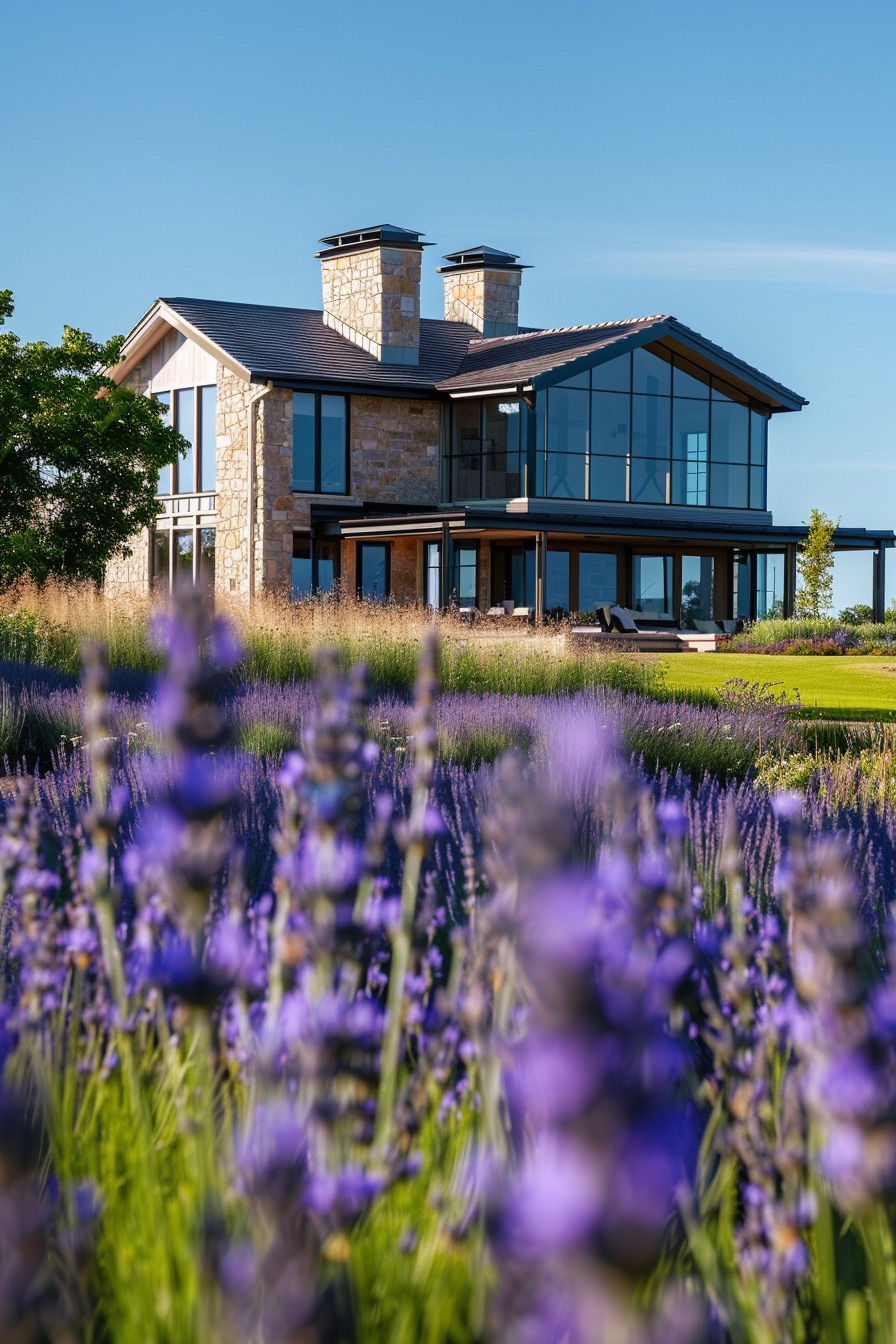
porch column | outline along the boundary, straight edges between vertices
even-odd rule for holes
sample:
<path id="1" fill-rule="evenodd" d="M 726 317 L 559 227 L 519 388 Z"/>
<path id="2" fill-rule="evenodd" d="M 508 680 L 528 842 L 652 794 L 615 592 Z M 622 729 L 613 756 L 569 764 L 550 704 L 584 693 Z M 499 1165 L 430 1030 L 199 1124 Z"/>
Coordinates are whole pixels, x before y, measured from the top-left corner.
<path id="1" fill-rule="evenodd" d="M 876 623 L 883 623 L 885 611 L 885 549 L 882 543 L 879 543 L 873 555 L 873 595 L 872 599 L 873 613 L 873 618 Z"/>
<path id="2" fill-rule="evenodd" d="M 784 556 L 784 580 L 783 603 L 783 614 L 785 618 L 790 618 L 794 615 L 797 581 L 797 548 L 795 544 L 785 545 Z"/>
<path id="3" fill-rule="evenodd" d="M 442 535 L 440 553 L 440 568 L 439 572 L 440 588 L 439 602 L 442 610 L 446 610 L 450 604 L 451 596 L 451 576 L 453 568 L 453 548 L 449 522 L 445 521 L 442 525 Z"/>
<path id="4" fill-rule="evenodd" d="M 544 611 L 546 576 L 547 533 L 539 531 L 536 535 L 535 552 L 535 621 L 539 626 L 543 623 Z"/>

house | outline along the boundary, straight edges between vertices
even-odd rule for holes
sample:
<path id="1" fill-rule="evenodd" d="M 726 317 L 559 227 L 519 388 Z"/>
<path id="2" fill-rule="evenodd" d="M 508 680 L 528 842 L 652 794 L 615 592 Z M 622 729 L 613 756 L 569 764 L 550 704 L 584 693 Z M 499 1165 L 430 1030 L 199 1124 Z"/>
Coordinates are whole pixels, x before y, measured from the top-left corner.
<path id="1" fill-rule="evenodd" d="M 769 608 L 794 609 L 797 547 L 806 528 L 775 525 L 767 508 L 767 476 L 775 416 L 801 411 L 805 399 L 668 315 L 539 330 L 518 326 L 522 266 L 515 255 L 482 245 L 444 256 L 444 318 L 420 318 L 420 277 L 426 244 L 418 232 L 384 224 L 321 239 L 322 311 L 185 298 L 158 299 L 127 337 L 115 378 L 159 399 L 191 446 L 189 455 L 160 473 L 157 525 L 106 571 L 109 591 L 163 589 L 181 575 L 249 601 L 263 590 L 301 596 L 337 585 L 361 595 L 487 609 L 502 605 L 581 613 L 614 601 L 669 623 L 763 615 Z M 840 527 L 834 545 L 873 553 L 875 613 L 883 616 L 885 550 L 894 544 L 894 533 Z"/>

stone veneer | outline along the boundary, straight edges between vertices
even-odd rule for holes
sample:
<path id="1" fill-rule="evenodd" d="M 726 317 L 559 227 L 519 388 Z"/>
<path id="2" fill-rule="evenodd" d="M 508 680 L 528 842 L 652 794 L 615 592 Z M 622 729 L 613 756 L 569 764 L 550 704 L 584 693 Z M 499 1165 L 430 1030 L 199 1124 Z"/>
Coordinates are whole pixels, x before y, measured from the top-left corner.
<path id="1" fill-rule="evenodd" d="M 519 295 L 521 280 L 521 271 L 517 269 L 465 268 L 444 268 L 442 273 L 444 282 L 444 320 L 463 322 L 476 327 L 486 337 L 512 335 L 518 332 Z"/>
<path id="2" fill-rule="evenodd" d="M 147 594 L 150 586 L 150 550 L 148 529 L 132 538 L 129 544 L 130 556 L 120 552 L 111 558 L 106 567 L 103 584 L 104 591 L 112 597 L 134 594 Z"/>
<path id="3" fill-rule="evenodd" d="M 330 256 L 321 253 L 323 300 L 323 322 L 382 362 L 416 365 L 419 361 L 421 252 L 420 248 L 377 246 L 362 250 Z"/>
<path id="4" fill-rule="evenodd" d="M 430 505 L 436 508 L 439 497 L 440 404 L 434 401 L 359 395 L 350 397 L 349 419 L 350 455 L 350 487 L 355 500 L 371 503 Z"/>

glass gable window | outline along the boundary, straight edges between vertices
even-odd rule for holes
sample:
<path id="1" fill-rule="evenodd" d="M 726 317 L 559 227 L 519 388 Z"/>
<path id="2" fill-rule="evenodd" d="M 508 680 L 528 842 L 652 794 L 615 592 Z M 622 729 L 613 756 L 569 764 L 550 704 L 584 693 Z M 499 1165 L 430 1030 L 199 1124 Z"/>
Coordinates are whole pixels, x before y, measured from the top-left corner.
<path id="1" fill-rule="evenodd" d="M 211 385 L 154 393 L 155 397 L 165 408 L 164 420 L 175 427 L 188 443 L 187 454 L 160 470 L 156 494 L 163 496 L 174 494 L 189 494 L 216 489 L 216 387 Z"/>
<path id="2" fill-rule="evenodd" d="M 216 388 L 212 386 L 205 386 L 199 389 L 199 442 L 200 446 L 199 463 L 200 470 L 197 488 L 204 491 L 214 490 L 216 486 Z"/>
<path id="3" fill-rule="evenodd" d="M 454 501 L 511 498 L 519 492 L 553 500 L 575 500 L 765 509 L 768 411 L 750 401 L 746 393 L 657 344 L 578 371 L 536 392 L 531 410 L 523 399 L 507 403 L 496 399 L 465 399 L 453 402 L 451 440 L 445 480 L 447 497 Z"/>
<path id="4" fill-rule="evenodd" d="M 168 464 L 159 470 L 156 494 L 161 495 L 168 495 L 172 493 L 172 465 Z M 170 424 L 170 411 L 171 397 L 170 392 L 155 393 L 156 399 L 164 409 L 162 418 L 165 424 Z M 167 573 L 167 563 L 165 567 Z"/>
<path id="5" fill-rule="evenodd" d="M 298 492 L 328 494 L 346 494 L 348 490 L 348 411 L 347 398 L 340 395 L 311 392 L 293 394 L 293 427 L 292 490 Z"/>
<path id="6" fill-rule="evenodd" d="M 194 389 L 180 389 L 175 392 L 174 401 L 174 418 L 175 428 L 187 441 L 189 446 L 186 454 L 175 462 L 176 493 L 183 494 L 195 491 L 196 437 L 196 418 L 195 414 L 196 398 Z"/>

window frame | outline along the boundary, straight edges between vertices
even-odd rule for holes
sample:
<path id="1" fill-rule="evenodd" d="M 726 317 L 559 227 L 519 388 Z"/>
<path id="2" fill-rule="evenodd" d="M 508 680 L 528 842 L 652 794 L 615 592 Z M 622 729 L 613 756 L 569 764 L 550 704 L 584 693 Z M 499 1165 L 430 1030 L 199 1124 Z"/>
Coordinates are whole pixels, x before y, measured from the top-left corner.
<path id="1" fill-rule="evenodd" d="M 169 472 L 169 484 L 171 488 L 167 491 L 156 490 L 156 498 L 163 499 L 214 493 L 217 489 L 217 470 L 214 484 L 206 485 L 202 479 L 202 447 L 204 390 L 213 389 L 215 394 L 215 409 L 213 431 L 215 469 L 217 465 L 217 414 L 218 392 L 217 383 L 197 383 L 191 385 L 154 389 L 148 394 L 158 400 L 166 409 L 166 422 L 180 432 L 178 410 L 179 394 L 191 393 L 193 397 L 192 432 L 193 483 L 187 488 L 182 488 L 181 473 L 185 460 L 179 456 L 160 470 Z M 167 403 L 160 401 L 164 397 L 168 398 Z"/>
<path id="2" fill-rule="evenodd" d="M 178 574 L 176 538 L 183 534 L 188 534 L 192 537 L 191 582 L 195 586 L 203 583 L 208 591 L 215 591 L 215 577 L 217 537 L 217 524 L 199 521 L 179 521 L 176 517 L 171 520 L 172 525 L 163 527 L 153 526 L 150 535 L 150 590 L 170 593 L 174 588 Z M 158 551 L 157 540 L 160 536 L 165 538 L 167 547 L 167 576 L 160 573 L 157 564 Z M 203 534 L 213 533 L 210 558 L 203 561 L 204 550 Z M 207 572 L 211 563 L 211 575 Z"/>
<path id="3" fill-rule="evenodd" d="M 524 493 L 547 501 L 567 499 L 585 503 L 619 503 L 657 508 L 669 505 L 755 512 L 767 510 L 768 405 L 734 386 L 727 376 L 700 369 L 679 352 L 651 343 L 589 365 L 577 374 L 539 385 L 534 405 L 518 393 L 505 398 L 527 405 L 526 434 L 519 433 L 519 461 Z M 452 398 L 442 479 L 446 503 L 500 500 L 486 489 L 486 414 L 489 403 L 503 396 L 487 392 L 475 397 Z M 732 464 L 748 468 L 742 499 L 735 503 L 713 504 L 713 466 L 718 466 L 720 481 L 732 463 L 713 459 L 713 406 L 728 401 L 737 402 L 747 410 L 745 461 Z M 555 393 L 585 397 L 586 430 L 583 451 L 563 454 L 551 448 L 552 399 Z M 676 406 L 700 406 L 703 442 L 688 458 L 684 468 L 675 444 Z M 636 362 L 638 353 L 653 356 L 669 367 L 669 379 L 657 379 L 657 385 L 668 390 L 646 391 L 645 370 Z M 665 454 L 649 451 L 643 429 L 636 443 L 636 432 L 642 421 L 650 429 L 650 402 L 664 403 L 657 407 L 655 437 L 665 441 Z M 619 427 L 625 437 L 624 451 L 596 436 L 608 414 L 618 412 Z M 468 440 L 470 451 L 461 453 L 458 423 L 461 414 L 465 423 L 477 419 L 480 438 Z M 635 482 L 656 477 L 652 500 L 633 499 Z M 476 491 L 457 489 L 461 469 L 477 477 Z M 618 361 L 626 371 L 627 390 L 622 389 L 619 377 L 600 372 Z M 620 478 L 621 468 L 610 470 L 612 460 L 624 464 L 624 484 Z M 698 397 L 693 380 L 698 373 L 701 393 Z"/>
<path id="4" fill-rule="evenodd" d="M 388 541 L 356 541 L 356 557 L 355 588 L 358 599 L 364 601 L 388 601 L 391 596 L 392 580 L 392 543 Z M 385 590 L 381 597 L 366 597 L 362 589 L 363 577 L 363 553 L 365 548 L 381 548 L 385 549 Z"/>
<path id="5" fill-rule="evenodd" d="M 292 436 L 290 483 L 291 493 L 305 496 L 318 495 L 337 497 L 349 496 L 351 488 L 351 455 L 350 451 L 351 433 L 351 398 L 348 394 L 315 389 L 293 389 Z M 322 439 L 322 423 L 321 400 L 323 396 L 337 397 L 344 403 L 344 435 L 343 465 L 344 487 L 338 490 L 324 490 L 321 483 L 322 465 L 321 443 Z M 295 486 L 295 399 L 299 396 L 312 396 L 314 400 L 314 489 L 305 489 Z"/>
<path id="6" fill-rule="evenodd" d="M 297 598 L 292 578 L 292 571 L 290 577 L 290 601 L 296 602 L 319 596 L 323 593 L 328 595 L 337 592 L 341 575 L 341 549 L 337 538 L 318 538 L 311 531 L 293 530 L 293 541 L 292 560 L 307 558 L 310 564 L 311 574 L 311 586 L 309 592 Z M 321 543 L 334 545 L 333 561 L 334 565 L 333 581 L 329 588 L 322 588 L 320 582 Z M 308 556 L 298 556 L 296 552 L 299 545 L 308 546 Z"/>

